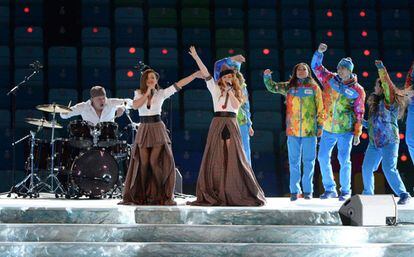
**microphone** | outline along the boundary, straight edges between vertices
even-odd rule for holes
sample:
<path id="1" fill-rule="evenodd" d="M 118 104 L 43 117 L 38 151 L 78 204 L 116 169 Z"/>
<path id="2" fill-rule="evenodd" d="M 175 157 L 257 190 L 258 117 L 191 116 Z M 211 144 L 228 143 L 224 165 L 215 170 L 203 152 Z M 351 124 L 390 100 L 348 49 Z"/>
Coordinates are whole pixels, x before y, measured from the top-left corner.
<path id="1" fill-rule="evenodd" d="M 40 71 L 40 69 L 43 69 L 43 65 L 40 63 L 41 62 L 37 60 L 32 63 L 28 66 L 36 71 Z"/>
<path id="2" fill-rule="evenodd" d="M 154 91 L 156 90 L 152 89 L 151 90 L 151 96 L 153 96 L 155 92 Z"/>

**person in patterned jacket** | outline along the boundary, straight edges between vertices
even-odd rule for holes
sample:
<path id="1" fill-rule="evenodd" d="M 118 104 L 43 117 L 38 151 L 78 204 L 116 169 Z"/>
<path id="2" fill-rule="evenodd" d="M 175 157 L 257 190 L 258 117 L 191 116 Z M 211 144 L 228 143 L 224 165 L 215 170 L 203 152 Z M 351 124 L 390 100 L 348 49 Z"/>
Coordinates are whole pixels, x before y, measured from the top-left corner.
<path id="1" fill-rule="evenodd" d="M 399 142 L 399 136 L 398 119 L 403 118 L 410 99 L 408 97 L 412 92 L 409 88 L 405 90 L 401 90 L 396 87 L 391 80 L 382 62 L 377 60 L 375 64 L 378 69 L 379 77 L 376 82 L 375 90 L 368 98 L 369 115 L 367 124 L 369 137 L 369 144 L 366 150 L 363 163 L 362 170 L 364 188 L 363 195 L 374 195 L 374 178 L 373 174 L 378 168 L 382 160 L 382 169 L 387 180 L 395 194 L 400 197 L 398 204 L 405 204 L 409 202 L 410 196 L 406 189 L 397 169 Z"/>
<path id="2" fill-rule="evenodd" d="M 267 68 L 264 72 L 264 84 L 269 92 L 283 94 L 286 98 L 286 130 L 289 160 L 290 180 L 290 191 L 291 195 L 290 200 L 295 201 L 301 196 L 302 192 L 300 185 L 301 175 L 301 159 L 303 163 L 303 172 L 302 181 L 304 196 L 305 199 L 311 199 L 313 194 L 313 182 L 314 168 L 316 156 L 317 138 L 322 134 L 323 114 L 324 116 L 323 107 L 322 92 L 317 83 L 312 76 L 310 68 L 306 63 L 300 63 L 294 66 L 291 78 L 288 82 L 273 82 L 271 75 L 272 72 Z"/>
<path id="3" fill-rule="evenodd" d="M 414 164 L 414 97 L 411 97 L 411 102 L 408 107 L 407 117 L 406 124 L 406 141 L 413 164 Z M 407 75 L 405 86 L 405 88 L 411 88 L 414 84 L 414 62 L 413 62 Z"/>
<path id="4" fill-rule="evenodd" d="M 248 162 L 251 166 L 251 158 L 250 137 L 254 136 L 254 131 L 252 125 L 250 109 L 249 97 L 246 83 L 243 74 L 240 72 L 241 64 L 245 62 L 244 56 L 240 55 L 229 57 L 216 61 L 214 68 L 214 79 L 218 82 L 220 72 L 224 67 L 233 68 L 236 72 L 235 74 L 240 83 L 245 101 L 244 101 L 239 110 L 237 115 L 237 119 L 240 130 L 243 146 L 244 151 Z"/>
<path id="5" fill-rule="evenodd" d="M 322 180 L 325 191 L 320 197 L 321 199 L 334 198 L 338 197 L 331 164 L 331 156 L 334 146 L 337 145 L 338 151 L 338 158 L 340 165 L 340 182 L 341 186 L 339 200 L 343 201 L 350 197 L 351 193 L 351 164 L 350 155 L 352 147 L 352 142 L 355 146 L 359 144 L 359 138 L 362 133 L 362 122 L 365 109 L 365 93 L 363 87 L 358 84 L 356 75 L 352 73 L 354 66 L 351 58 L 342 58 L 337 66 L 337 73 L 333 73 L 326 69 L 322 64 L 323 54 L 327 49 L 327 45 L 322 43 L 314 54 L 312 60 L 311 66 L 314 73 L 323 87 L 323 95 L 325 115 L 326 118 L 323 125 L 323 134 L 321 138 L 318 159 L 322 175 Z"/>

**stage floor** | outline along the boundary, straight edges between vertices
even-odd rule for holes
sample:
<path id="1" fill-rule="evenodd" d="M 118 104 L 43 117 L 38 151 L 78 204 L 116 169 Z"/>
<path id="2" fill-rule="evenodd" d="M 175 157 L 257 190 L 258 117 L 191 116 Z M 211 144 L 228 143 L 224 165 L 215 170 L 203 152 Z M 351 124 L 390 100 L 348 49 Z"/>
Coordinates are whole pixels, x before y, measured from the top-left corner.
<path id="1" fill-rule="evenodd" d="M 270 224 L 277 225 L 342 225 L 338 211 L 343 203 L 335 199 L 321 200 L 317 198 L 310 200 L 300 199 L 292 203 L 287 197 L 275 198 L 267 198 L 267 205 L 260 207 L 245 207 L 241 206 L 227 207 L 210 207 L 190 206 L 185 203 L 195 198 L 176 198 L 178 206 L 144 206 L 116 205 L 121 199 L 72 199 L 56 198 L 50 194 L 41 194 L 40 198 L 33 199 L 23 198 L 9 198 L 4 195 L 0 197 L 0 222 L 7 223 L 73 223 L 80 224 L 84 223 L 99 224 L 139 224 L 143 223 L 164 224 L 172 223 L 181 224 L 217 224 L 250 225 Z M 414 200 L 404 206 L 398 206 L 398 222 L 414 222 Z"/>
<path id="2" fill-rule="evenodd" d="M 97 209 L 102 208 L 126 208 L 149 207 L 164 207 L 162 206 L 134 206 L 116 205 L 121 199 L 87 199 L 89 198 L 74 199 L 54 198 L 54 195 L 50 194 L 41 194 L 39 198 L 22 198 L 8 197 L 5 195 L 0 196 L 0 208 L 10 207 L 15 208 L 87 208 Z M 272 210 L 295 210 L 318 211 L 337 211 L 343 203 L 337 199 L 320 200 L 319 198 L 310 199 L 312 200 L 299 199 L 293 202 L 287 197 L 275 197 L 267 198 L 267 205 L 259 207 L 203 207 L 186 205 L 186 202 L 195 200 L 195 198 L 190 197 L 184 198 L 175 198 L 178 206 L 168 206 L 168 208 L 190 209 L 209 208 L 222 208 L 226 209 L 237 208 Z M 408 205 L 398 205 L 398 210 L 410 210 L 414 211 L 414 198 Z M 397 202 L 399 198 L 395 197 Z"/>
<path id="3" fill-rule="evenodd" d="M 117 205 L 120 199 L 102 199 L 98 200 L 82 199 L 77 200 L 57 199 L 52 195 L 41 194 L 41 198 L 29 199 L 0 197 L 0 256 L 86 256 L 90 257 L 105 256 L 224 256 L 273 256 L 277 257 L 292 256 L 308 257 L 321 256 L 334 256 L 411 257 L 414 250 L 414 225 L 396 226 L 360 227 L 342 226 L 338 211 L 342 203 L 335 199 L 324 200 L 316 199 L 290 202 L 289 198 L 269 198 L 266 207 L 202 207 L 184 205 L 195 198 L 177 198 L 178 206 L 133 206 Z M 399 221 L 414 222 L 414 202 L 405 206 L 398 206 Z"/>

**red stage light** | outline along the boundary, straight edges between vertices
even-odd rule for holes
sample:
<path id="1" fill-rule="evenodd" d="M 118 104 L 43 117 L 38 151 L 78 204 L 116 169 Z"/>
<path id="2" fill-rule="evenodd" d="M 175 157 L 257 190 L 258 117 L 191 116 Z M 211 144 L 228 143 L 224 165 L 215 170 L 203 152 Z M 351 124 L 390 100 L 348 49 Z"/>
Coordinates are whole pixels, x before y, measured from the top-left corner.
<path id="1" fill-rule="evenodd" d="M 161 50 L 163 51 L 161 51 L 163 55 L 167 55 L 168 54 L 168 50 L 165 48 L 163 49 Z"/>
<path id="2" fill-rule="evenodd" d="M 365 76 L 365 78 L 369 76 L 369 73 L 366 71 L 365 70 L 362 74 L 364 78 Z"/>
<path id="3" fill-rule="evenodd" d="M 28 33 L 32 33 L 33 32 L 33 28 L 32 27 L 28 27 L 27 30 Z"/>
<path id="4" fill-rule="evenodd" d="M 404 140 L 405 136 L 405 134 L 403 133 L 399 133 L 399 136 L 400 140 Z"/>
<path id="5" fill-rule="evenodd" d="M 368 138 L 368 134 L 364 132 L 364 133 L 361 134 L 361 138 L 365 140 Z"/>
<path id="6" fill-rule="evenodd" d="M 30 12 L 30 8 L 28 7 L 26 7 L 23 9 L 24 13 L 29 13 Z"/>
<path id="7" fill-rule="evenodd" d="M 264 48 L 262 52 L 265 56 L 266 55 L 270 54 L 270 50 L 266 48 L 265 49 Z"/>
<path id="8" fill-rule="evenodd" d="M 131 47 L 130 46 L 129 51 L 130 54 L 134 54 L 136 51 L 137 50 L 133 47 Z"/>
<path id="9" fill-rule="evenodd" d="M 365 17 L 366 15 L 366 14 L 365 10 L 361 10 L 359 14 L 361 18 L 362 17 Z"/>
<path id="10" fill-rule="evenodd" d="M 404 75 L 400 72 L 397 72 L 396 75 L 397 78 L 401 79 L 403 76 Z"/>
<path id="11" fill-rule="evenodd" d="M 327 33 L 326 33 L 328 37 L 332 37 L 333 36 L 333 32 L 331 31 L 327 31 Z"/>
<path id="12" fill-rule="evenodd" d="M 369 56 L 370 55 L 370 51 L 368 50 L 364 50 L 364 54 L 365 56 Z"/>
<path id="13" fill-rule="evenodd" d="M 406 162 L 408 159 L 407 155 L 403 154 L 402 154 L 400 158 L 400 159 L 402 162 Z"/>
<path id="14" fill-rule="evenodd" d="M 235 50 L 233 49 L 229 49 L 228 52 L 230 54 L 234 54 L 235 52 Z"/>
<path id="15" fill-rule="evenodd" d="M 368 35 L 367 31 L 363 30 L 361 33 L 361 34 L 363 37 L 367 37 Z"/>
<path id="16" fill-rule="evenodd" d="M 97 27 L 93 27 L 92 31 L 93 33 L 97 33 L 99 31 Z"/>
<path id="17" fill-rule="evenodd" d="M 328 10 L 326 14 L 327 17 L 332 17 L 333 16 L 333 12 L 330 10 Z"/>
<path id="18" fill-rule="evenodd" d="M 134 76 L 134 75 L 133 71 L 128 71 L 127 74 L 128 77 L 130 78 Z"/>

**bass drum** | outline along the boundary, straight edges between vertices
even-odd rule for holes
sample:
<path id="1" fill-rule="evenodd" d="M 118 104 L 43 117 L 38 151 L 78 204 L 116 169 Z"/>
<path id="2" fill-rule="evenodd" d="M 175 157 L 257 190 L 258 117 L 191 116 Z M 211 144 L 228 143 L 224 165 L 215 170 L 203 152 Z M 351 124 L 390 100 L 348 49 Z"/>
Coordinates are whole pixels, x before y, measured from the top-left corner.
<path id="1" fill-rule="evenodd" d="M 100 197 L 114 188 L 114 187 L 118 181 L 119 170 L 117 162 L 111 154 L 102 149 L 93 149 L 81 154 L 73 163 L 71 170 L 71 178 L 74 189 L 78 192 L 78 196 Z"/>

